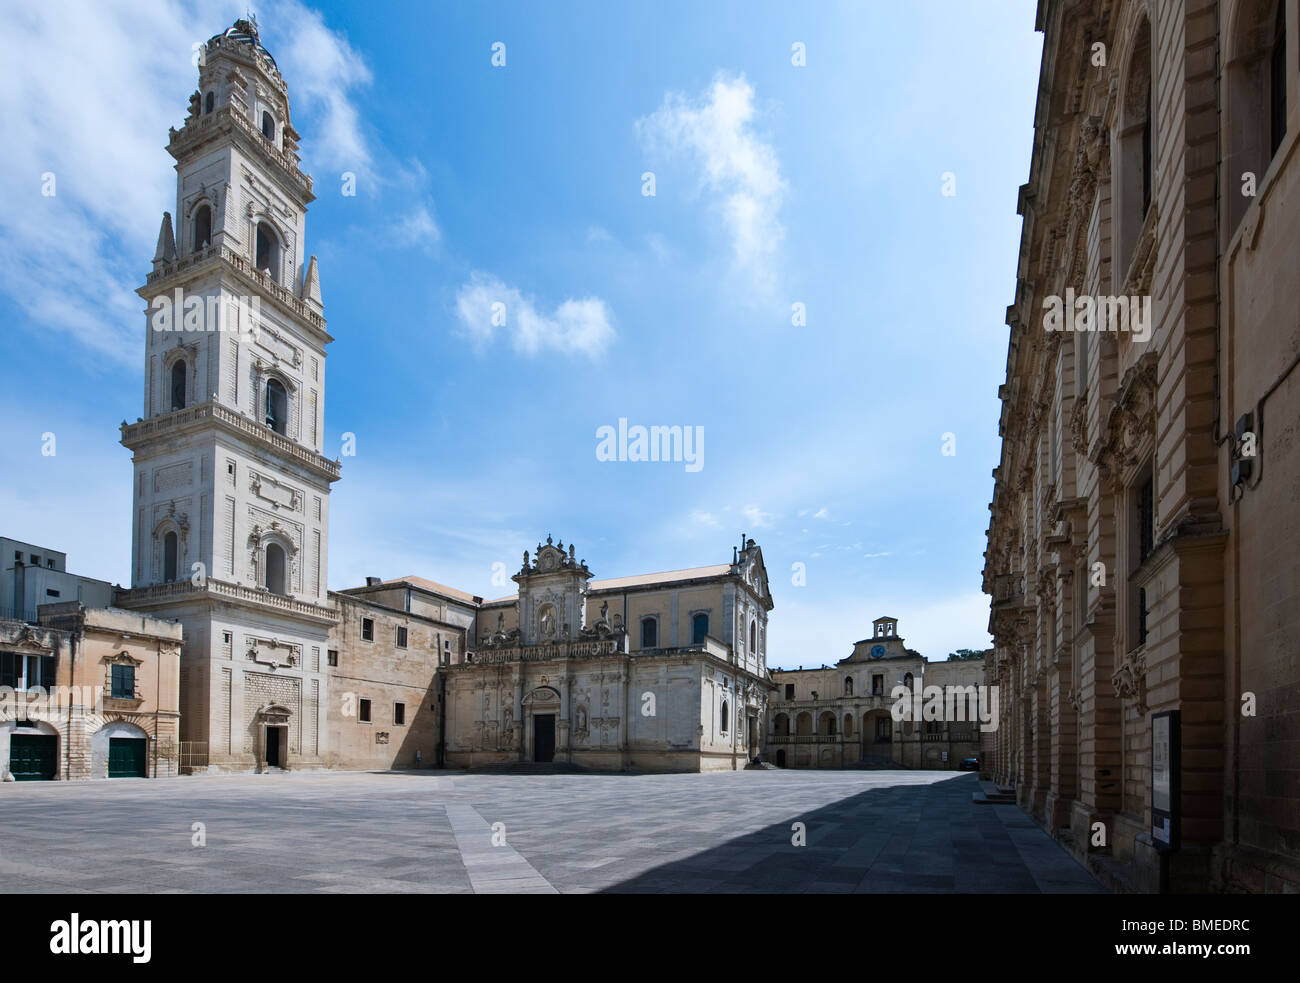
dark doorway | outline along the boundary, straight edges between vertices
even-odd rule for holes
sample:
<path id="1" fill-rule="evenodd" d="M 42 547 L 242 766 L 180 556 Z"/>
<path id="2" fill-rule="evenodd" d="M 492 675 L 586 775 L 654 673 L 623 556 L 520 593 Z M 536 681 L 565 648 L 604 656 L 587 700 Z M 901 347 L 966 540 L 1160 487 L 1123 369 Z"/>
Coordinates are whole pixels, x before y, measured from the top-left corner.
<path id="1" fill-rule="evenodd" d="M 549 762 L 553 761 L 555 745 L 555 714 L 536 714 L 534 718 L 534 762 Z"/>
<path id="2" fill-rule="evenodd" d="M 275 727 L 266 727 L 266 767 L 282 767 L 280 751 L 280 734 L 281 728 Z"/>
<path id="3" fill-rule="evenodd" d="M 50 780 L 54 779 L 57 762 L 57 740 L 56 736 L 38 735 L 12 734 L 10 738 L 10 758 L 9 769 L 15 780 L 20 781 Z"/>
<path id="4" fill-rule="evenodd" d="M 783 748 L 776 751 L 776 763 L 778 767 L 785 768 L 786 766 L 786 752 Z"/>
<path id="5" fill-rule="evenodd" d="M 139 777 L 146 777 L 146 752 L 147 740 L 138 738 L 109 738 L 108 778 Z"/>

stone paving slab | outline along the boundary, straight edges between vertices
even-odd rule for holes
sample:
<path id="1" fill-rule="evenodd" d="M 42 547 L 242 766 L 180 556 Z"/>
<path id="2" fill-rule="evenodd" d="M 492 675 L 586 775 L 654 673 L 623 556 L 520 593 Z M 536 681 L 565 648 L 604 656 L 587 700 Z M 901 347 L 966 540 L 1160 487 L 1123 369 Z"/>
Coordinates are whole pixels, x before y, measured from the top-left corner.
<path id="1" fill-rule="evenodd" d="M 369 773 L 341 772 L 86 782 L 10 783 L 0 786 L 0 889 L 6 892 L 509 893 L 595 892 L 812 893 L 1105 893 L 1092 876 L 1013 805 L 974 805 L 975 775 L 949 772 L 751 770 L 701 775 L 501 775 L 446 772 Z M 807 845 L 793 845 L 793 824 L 802 822 Z M 195 824 L 201 822 L 205 845 L 193 846 Z M 496 822 L 505 843 L 491 843 Z"/>

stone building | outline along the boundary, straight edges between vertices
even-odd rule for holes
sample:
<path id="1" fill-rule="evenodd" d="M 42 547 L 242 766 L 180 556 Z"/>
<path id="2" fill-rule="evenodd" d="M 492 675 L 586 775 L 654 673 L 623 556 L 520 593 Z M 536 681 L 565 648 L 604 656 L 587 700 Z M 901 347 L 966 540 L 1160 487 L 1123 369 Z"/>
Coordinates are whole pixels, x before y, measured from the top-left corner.
<path id="1" fill-rule="evenodd" d="M 326 332 L 316 262 L 304 252 L 306 207 L 314 198 L 311 179 L 301 171 L 286 85 L 251 21 L 241 21 L 207 42 L 184 126 L 171 131 L 168 149 L 177 162 L 176 223 L 164 213 L 152 270 L 138 293 L 146 303 L 143 417 L 123 426 L 121 442 L 134 452 L 132 588 L 117 593 L 116 604 L 184 624 L 182 739 L 193 762 L 237 769 L 325 762 L 326 648 L 337 614 L 327 592 L 329 490 L 341 467 L 322 455 Z"/>
<path id="2" fill-rule="evenodd" d="M 117 608 L 93 609 L 72 601 L 41 606 L 38 623 L 10 619 L 0 620 L 0 780 L 99 779 L 109 777 L 168 777 L 177 775 L 181 625 Z"/>
<path id="3" fill-rule="evenodd" d="M 1178 4 L 1042 0 L 1037 25 L 1045 37 L 1030 175 L 1018 198 L 1023 225 L 1000 424 L 1003 445 L 993 493 L 984 578 L 996 648 L 990 677 L 1001 689 L 1002 719 L 989 764 L 995 778 L 1016 786 L 1020 804 L 1111 883 L 1138 890 L 1170 889 L 1300 891 L 1300 699 L 1297 695 L 1300 446 L 1295 437 L 1300 408 L 1300 299 L 1293 286 L 1300 253 L 1296 0 L 1192 0 Z M 1178 713 L 1171 755 L 1151 735 Z"/>
<path id="4" fill-rule="evenodd" d="M 659 574 L 593 581 L 586 562 L 548 537 L 514 576 L 519 593 L 481 605 L 472 647 L 463 660 L 446 666 L 446 764 L 464 766 L 521 761 L 570 763 L 603 770 L 704 771 L 741 768 L 759 751 L 771 684 L 766 670 L 767 618 L 773 604 L 760 548 L 749 538 L 733 555 L 732 562 Z"/>
<path id="5" fill-rule="evenodd" d="M 910 708 L 907 719 L 897 719 L 892 710 L 899 700 L 898 686 L 911 692 L 928 687 L 982 687 L 984 680 L 983 660 L 929 663 L 922 654 L 906 647 L 897 630 L 897 619 L 882 617 L 874 620 L 872 636 L 856 642 L 850 655 L 830 667 L 770 671 L 776 689 L 768 707 L 769 722 L 763 756 L 780 767 L 811 768 L 899 767 L 955 770 L 964 758 L 979 756 L 981 738 L 977 714 L 970 712 L 967 700 L 961 700 L 961 719 L 918 719 Z"/>

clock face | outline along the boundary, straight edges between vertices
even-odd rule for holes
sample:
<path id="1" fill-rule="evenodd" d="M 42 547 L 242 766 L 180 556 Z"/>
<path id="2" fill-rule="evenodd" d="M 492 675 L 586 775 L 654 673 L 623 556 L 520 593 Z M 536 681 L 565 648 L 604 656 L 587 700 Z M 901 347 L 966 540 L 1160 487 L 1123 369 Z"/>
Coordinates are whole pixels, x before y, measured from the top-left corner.
<path id="1" fill-rule="evenodd" d="M 883 645 L 877 644 L 871 649 L 870 654 L 872 658 L 880 658 L 884 656 L 886 650 Z"/>

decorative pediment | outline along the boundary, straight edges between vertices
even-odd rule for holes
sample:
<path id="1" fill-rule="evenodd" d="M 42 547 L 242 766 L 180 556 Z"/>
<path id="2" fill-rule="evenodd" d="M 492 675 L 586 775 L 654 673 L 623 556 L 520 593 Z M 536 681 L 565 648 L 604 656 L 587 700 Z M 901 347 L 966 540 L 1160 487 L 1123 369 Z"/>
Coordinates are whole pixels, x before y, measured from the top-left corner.
<path id="1" fill-rule="evenodd" d="M 550 686 L 539 686 L 524 697 L 522 703 L 526 706 L 531 706 L 539 704 L 550 705 L 558 705 L 560 701 L 560 693 Z"/>
<path id="2" fill-rule="evenodd" d="M 274 703 L 268 703 L 259 708 L 256 712 L 255 716 L 258 721 L 265 724 L 287 724 L 292 715 L 292 709 L 282 704 Z"/>
<path id="3" fill-rule="evenodd" d="M 127 666 L 138 668 L 144 664 L 143 660 L 134 658 L 125 650 L 117 653 L 104 656 L 101 660 L 102 664 Z"/>

